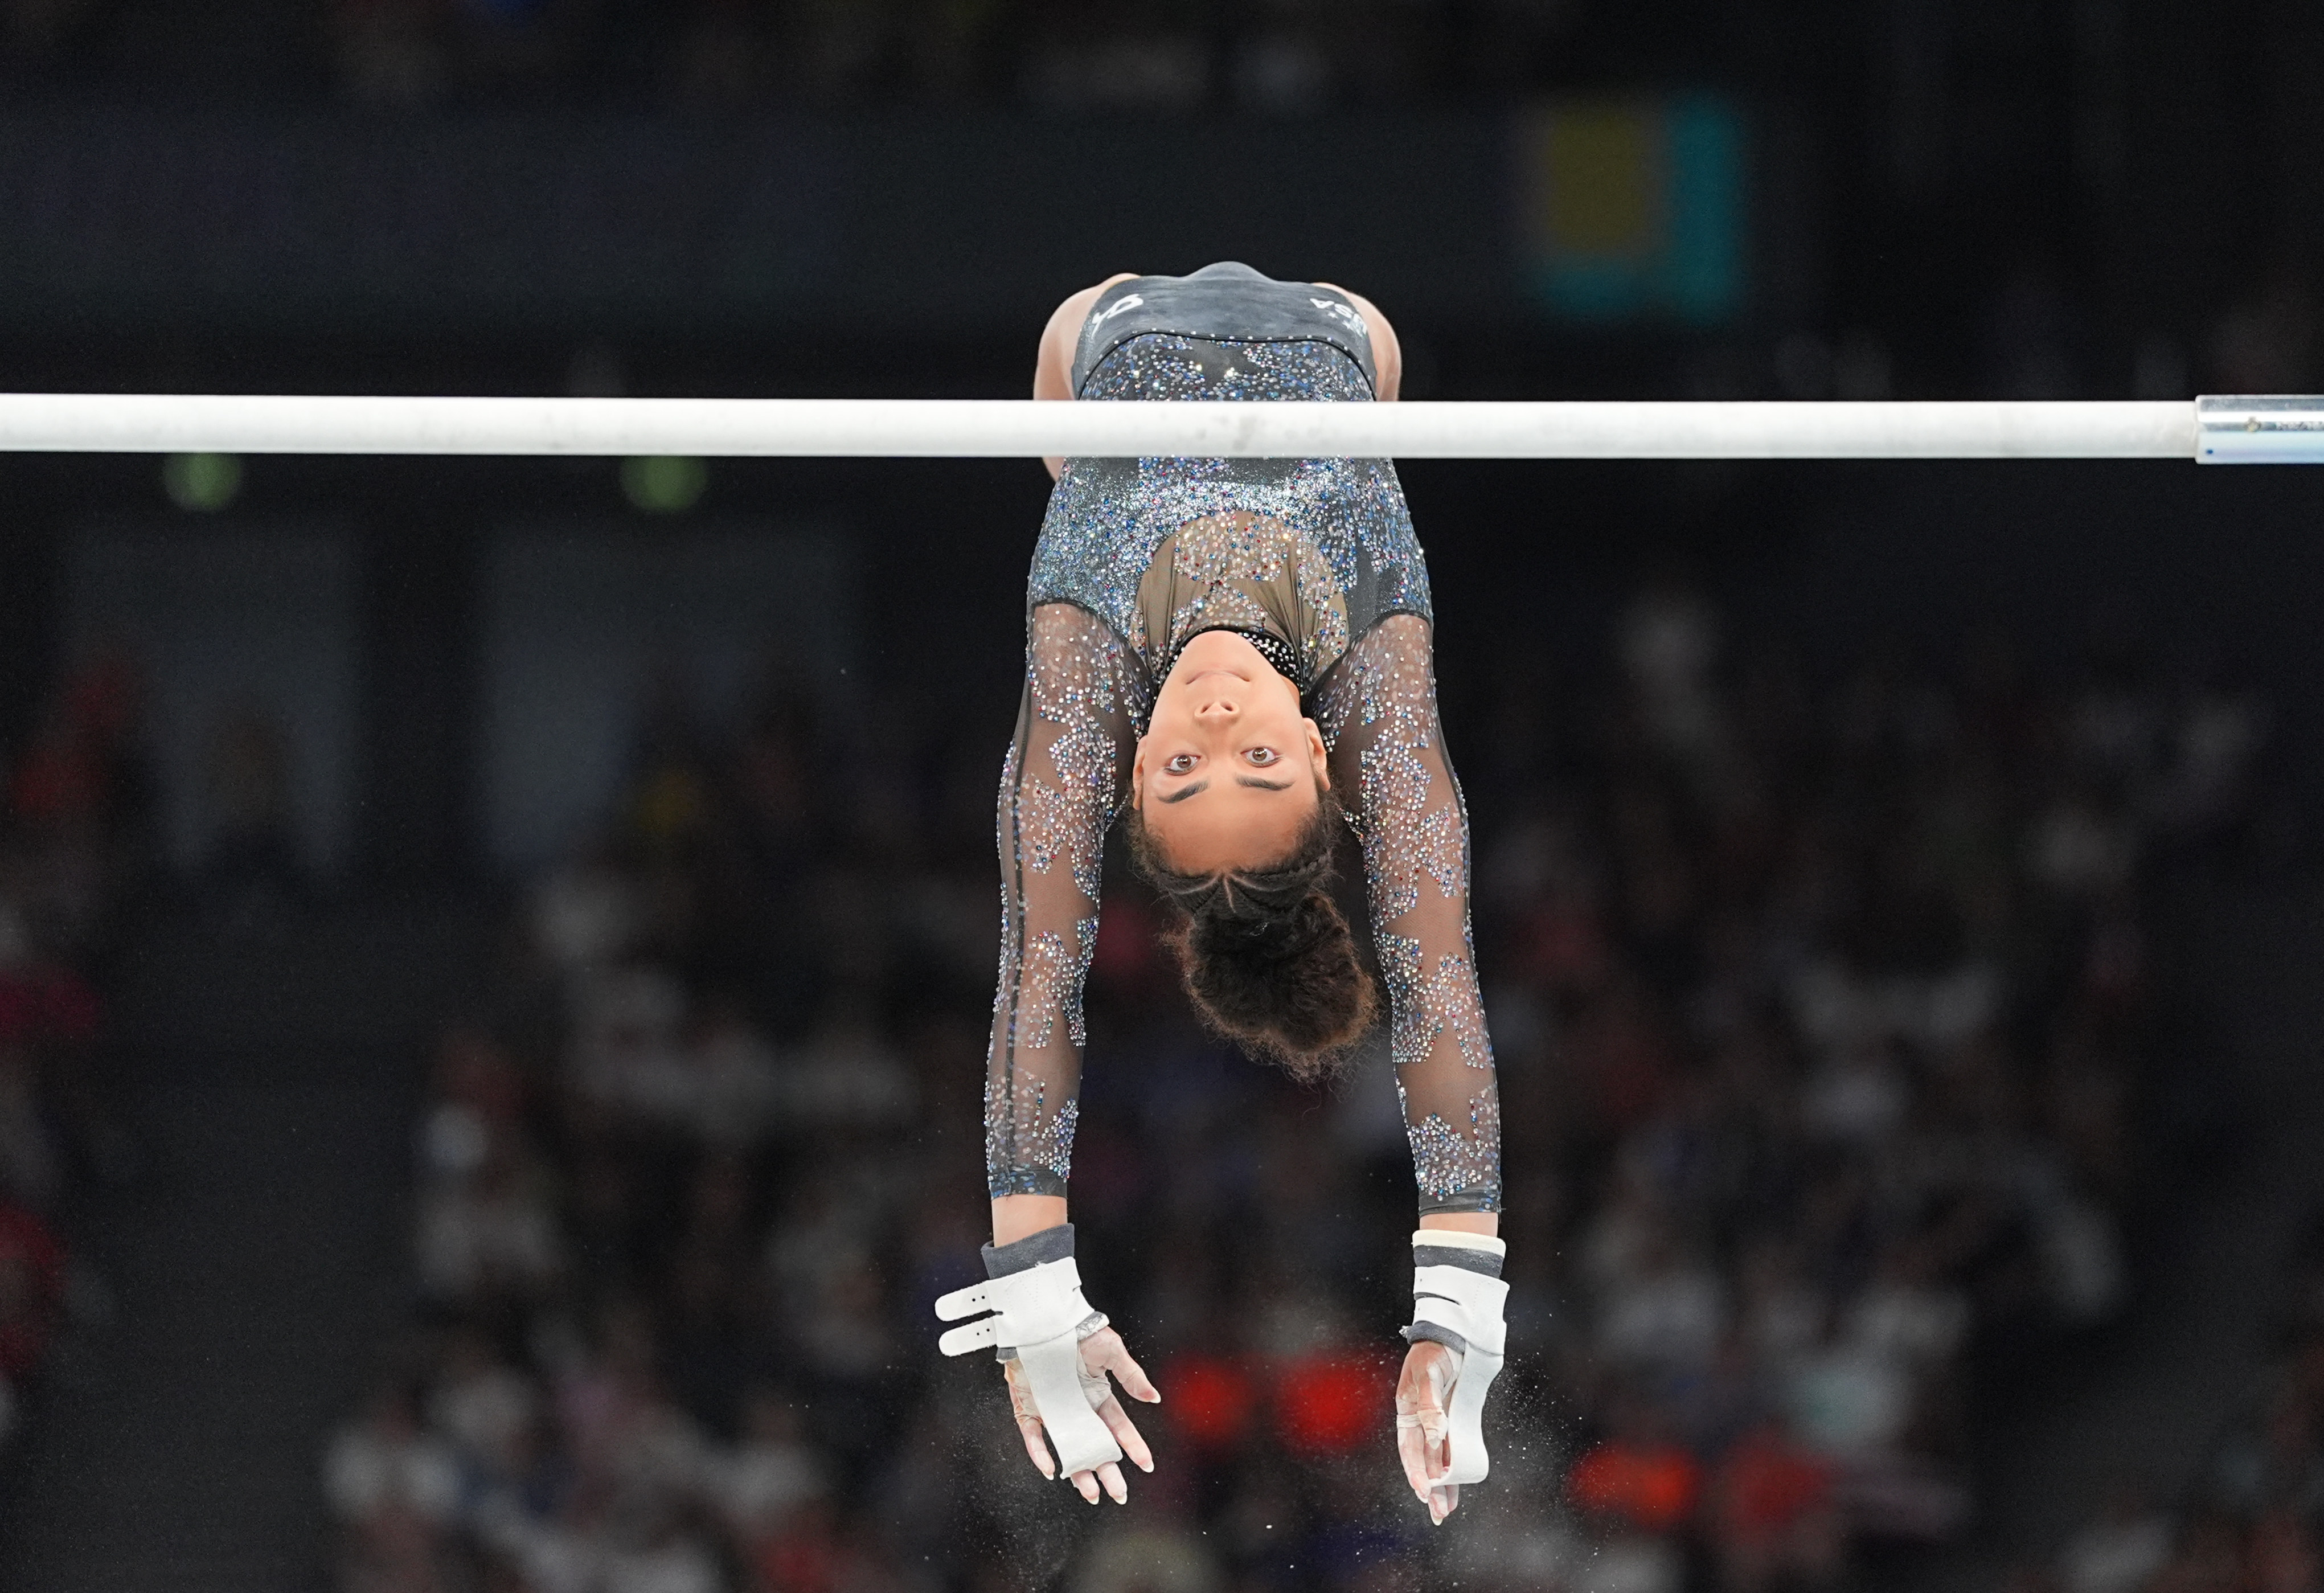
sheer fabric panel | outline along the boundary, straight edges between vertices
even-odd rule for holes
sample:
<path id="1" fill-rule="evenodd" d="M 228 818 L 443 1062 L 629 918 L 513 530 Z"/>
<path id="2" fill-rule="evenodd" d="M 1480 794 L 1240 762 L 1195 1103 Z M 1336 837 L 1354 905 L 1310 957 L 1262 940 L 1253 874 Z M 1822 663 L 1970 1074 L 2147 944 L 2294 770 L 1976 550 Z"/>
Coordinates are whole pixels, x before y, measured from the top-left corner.
<path id="1" fill-rule="evenodd" d="M 1443 747 L 1435 696 L 1429 623 L 1416 615 L 1397 613 L 1370 629 L 1319 686 L 1315 714 L 1331 751 L 1332 779 L 1361 838 L 1370 923 L 1391 1012 L 1391 1048 L 1413 1152 L 1422 1213 L 1498 1211 L 1501 1190 L 1499 1107 L 1470 924 L 1471 839 L 1462 796 Z"/>
<path id="2" fill-rule="evenodd" d="M 1015 734 L 1004 763 L 997 815 L 997 842 L 1003 882 L 1001 953 L 989 1050 L 985 1098 L 986 1157 L 991 1194 L 1064 1194 L 1069 1168 L 1084 1048 L 1083 988 L 1096 938 L 1103 843 L 1127 788 L 1136 733 L 1147 700 L 1143 672 L 1109 626 L 1080 608 L 1054 603 L 1034 609 L 1028 625 L 1026 681 Z"/>

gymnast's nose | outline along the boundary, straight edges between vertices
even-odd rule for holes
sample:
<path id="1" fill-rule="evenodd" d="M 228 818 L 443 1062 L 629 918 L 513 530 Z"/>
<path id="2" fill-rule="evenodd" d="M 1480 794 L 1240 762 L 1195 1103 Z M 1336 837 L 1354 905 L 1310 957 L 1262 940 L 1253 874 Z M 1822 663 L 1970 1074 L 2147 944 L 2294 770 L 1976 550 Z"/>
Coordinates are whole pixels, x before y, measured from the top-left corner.
<path id="1" fill-rule="evenodd" d="M 1203 700 L 1195 705 L 1194 714 L 1199 723 L 1230 723 L 1238 716 L 1240 710 L 1237 694 L 1224 687 L 1208 692 Z"/>

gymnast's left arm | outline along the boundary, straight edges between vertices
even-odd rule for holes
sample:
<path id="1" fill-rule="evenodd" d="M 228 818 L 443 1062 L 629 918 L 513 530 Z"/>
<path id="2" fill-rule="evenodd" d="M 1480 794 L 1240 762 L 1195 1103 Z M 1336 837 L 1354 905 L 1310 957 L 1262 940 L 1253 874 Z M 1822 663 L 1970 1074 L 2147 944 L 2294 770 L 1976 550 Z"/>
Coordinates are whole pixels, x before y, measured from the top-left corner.
<path id="1" fill-rule="evenodd" d="M 1122 1458 L 1150 1471 L 1152 1456 L 1108 1384 L 1109 1376 L 1137 1399 L 1159 1398 L 1105 1316 L 1084 1299 L 1065 1201 L 1083 1062 L 1083 985 L 1095 943 L 1102 844 L 1122 796 L 1144 679 L 1108 626 L 1077 606 L 1052 603 L 1034 609 L 1028 628 L 1027 670 L 1016 733 L 1005 761 L 996 821 L 1002 879 L 1002 939 L 985 1089 L 985 1148 L 995 1242 L 983 1251 L 989 1282 L 940 1299 L 936 1313 L 947 1321 L 985 1311 L 994 1314 L 945 1333 L 939 1346 L 949 1355 L 991 1347 L 1002 1358 L 1016 1422 L 1032 1462 L 1047 1477 L 1066 1477 L 1093 1505 L 1103 1495 L 1126 1502 Z"/>
<path id="2" fill-rule="evenodd" d="M 1430 624 L 1416 614 L 1390 615 L 1358 641 L 1325 684 L 1318 715 L 1332 741 L 1332 779 L 1360 833 L 1373 935 L 1390 1006 L 1391 1050 L 1416 1168 L 1420 1209 L 1414 1240 L 1416 1306 L 1397 1398 L 1399 1449 L 1411 1486 L 1439 1523 L 1457 1506 L 1461 1483 L 1481 1481 L 1487 1471 L 1480 1413 L 1502 1353 L 1502 1245 L 1497 1234 L 1502 1181 L 1499 1104 L 1470 926 L 1471 836 L 1461 791 L 1444 748 L 1435 700 Z"/>

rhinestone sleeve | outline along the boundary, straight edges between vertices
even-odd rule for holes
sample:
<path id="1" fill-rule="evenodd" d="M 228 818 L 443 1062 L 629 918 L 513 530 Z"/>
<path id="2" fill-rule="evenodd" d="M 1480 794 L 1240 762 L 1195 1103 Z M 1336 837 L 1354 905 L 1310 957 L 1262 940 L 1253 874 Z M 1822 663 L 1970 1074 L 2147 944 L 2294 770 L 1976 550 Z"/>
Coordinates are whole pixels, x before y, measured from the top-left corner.
<path id="1" fill-rule="evenodd" d="M 1096 939 L 1103 842 L 1127 787 L 1135 723 L 1146 706 L 1142 673 L 1109 626 L 1077 606 L 1049 603 L 1033 610 L 1028 623 L 1026 679 L 1017 728 L 1004 763 L 997 811 L 997 843 L 1003 881 L 1001 947 L 985 1089 L 986 1158 L 990 1194 L 1064 1194 L 1069 1169 L 1084 1044 L 1081 994 Z"/>
<path id="2" fill-rule="evenodd" d="M 1316 715 L 1331 750 L 1332 778 L 1361 837 L 1371 926 L 1391 1010 L 1391 1047 L 1413 1154 L 1422 1213 L 1498 1211 L 1501 1186 L 1499 1107 L 1470 929 L 1470 835 L 1462 793 L 1443 746 L 1436 706 L 1428 622 L 1415 614 L 1396 614 L 1370 630 L 1318 686 Z"/>

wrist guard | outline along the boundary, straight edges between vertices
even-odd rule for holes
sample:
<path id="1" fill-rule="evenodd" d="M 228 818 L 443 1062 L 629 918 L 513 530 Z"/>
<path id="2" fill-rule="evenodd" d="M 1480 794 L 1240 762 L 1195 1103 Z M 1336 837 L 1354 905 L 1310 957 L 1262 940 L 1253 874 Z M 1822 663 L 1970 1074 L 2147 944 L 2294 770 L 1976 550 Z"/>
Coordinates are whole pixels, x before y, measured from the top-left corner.
<path id="1" fill-rule="evenodd" d="M 1481 1483 L 1489 1469 L 1480 1423 L 1487 1393 L 1502 1367 L 1506 1336 L 1504 1312 L 1508 1286 L 1499 1275 L 1506 1247 L 1500 1239 L 1452 1231 L 1424 1229 L 1415 1232 L 1415 1320 L 1402 1332 L 1407 1341 L 1431 1340 L 1443 1345 L 1454 1358 L 1454 1379 L 1447 1396 L 1448 1483 Z"/>

